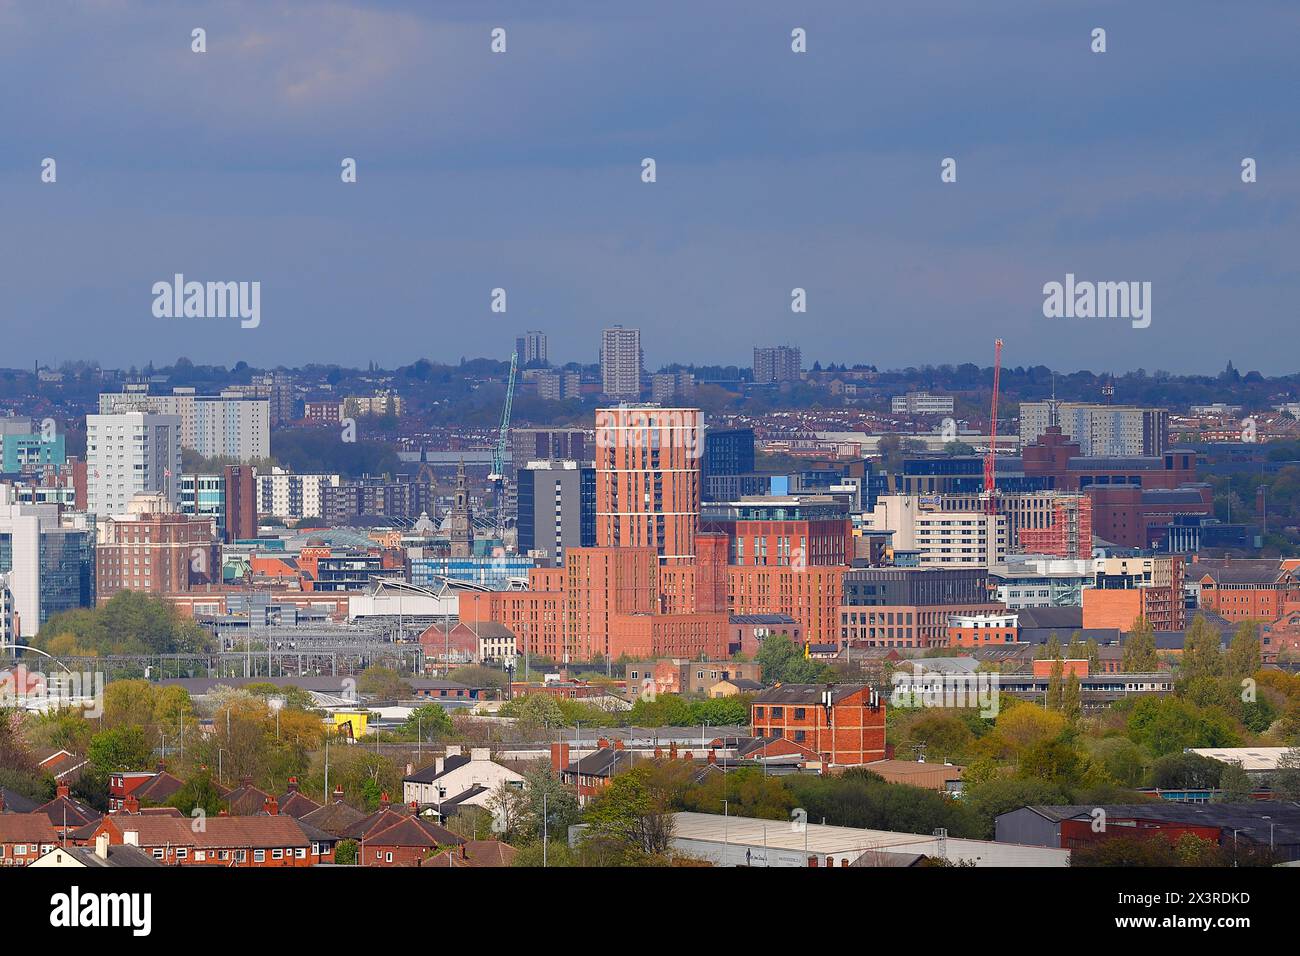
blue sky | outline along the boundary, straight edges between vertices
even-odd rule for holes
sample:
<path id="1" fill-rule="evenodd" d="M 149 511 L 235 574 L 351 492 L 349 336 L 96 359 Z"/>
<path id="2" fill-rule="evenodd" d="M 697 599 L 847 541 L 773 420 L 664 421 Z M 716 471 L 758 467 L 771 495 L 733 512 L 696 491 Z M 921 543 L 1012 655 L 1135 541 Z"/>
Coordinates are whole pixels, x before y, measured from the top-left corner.
<path id="1" fill-rule="evenodd" d="M 1241 370 L 1293 372 L 1300 284 L 1300 145 L 1296 108 L 1300 6 L 1292 2 L 1072 2 L 665 0 L 650 2 L 195 2 L 0 0 L 0 366 L 84 358 L 118 366 L 174 360 L 265 365 L 506 356 L 520 330 L 546 329 L 553 361 L 596 361 L 599 329 L 614 322 L 641 327 L 648 366 L 674 360 L 748 365 L 753 344 L 799 343 L 807 360 L 866 362 L 882 367 L 990 360 L 994 336 L 1005 338 L 1008 364 L 1113 370 L 1219 371 L 1230 357 Z M 262 325 L 242 330 L 234 320 L 154 319 L 150 287 L 179 271 L 191 279 L 261 281 Z M 1042 286 L 1070 272 L 1082 279 L 1152 282 L 1153 324 L 1042 317 Z M 340 183 L 341 158 L 357 158 L 358 183 Z M 807 29 L 809 53 L 790 52 L 790 29 Z M 807 289 L 808 313 L 790 313 L 790 289 Z M 492 288 L 508 290 L 508 313 L 489 312 Z M 489 30 L 507 29 L 507 53 L 490 53 Z M 940 183 L 939 162 L 957 158 L 958 182 Z M 40 183 L 40 161 L 57 159 L 58 183 Z M 1260 181 L 1242 184 L 1240 161 L 1256 158 Z M 1107 29 L 1107 53 L 1089 51 L 1091 29 Z M 206 28 L 208 53 L 190 52 L 192 28 Z M 639 181 L 644 156 L 657 160 L 658 183 Z"/>

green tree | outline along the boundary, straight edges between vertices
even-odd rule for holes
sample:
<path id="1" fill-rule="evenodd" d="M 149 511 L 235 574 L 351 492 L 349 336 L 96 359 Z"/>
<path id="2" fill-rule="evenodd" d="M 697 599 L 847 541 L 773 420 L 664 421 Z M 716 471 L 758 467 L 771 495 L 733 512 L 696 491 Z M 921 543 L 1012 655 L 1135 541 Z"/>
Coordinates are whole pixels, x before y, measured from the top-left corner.
<path id="1" fill-rule="evenodd" d="M 1052 664 L 1049 677 L 1045 703 L 1047 709 L 1058 713 L 1063 711 L 1064 699 L 1064 663 L 1060 656 L 1052 659 Z"/>
<path id="2" fill-rule="evenodd" d="M 402 735 L 409 739 L 419 739 L 429 743 L 448 736 L 454 732 L 451 718 L 443 707 L 437 704 L 427 704 L 413 710 L 402 726 Z"/>
<path id="3" fill-rule="evenodd" d="M 1256 622 L 1243 622 L 1236 630 L 1224 659 L 1224 672 L 1226 676 L 1238 682 L 1255 674 L 1262 665 L 1259 631 Z"/>
<path id="4" fill-rule="evenodd" d="M 1192 625 L 1186 632 L 1180 668 L 1180 680 L 1189 681 L 1204 677 L 1216 678 L 1222 676 L 1224 671 L 1224 661 L 1221 646 L 1221 636 L 1218 630 L 1211 625 L 1202 614 L 1197 614 Z"/>
<path id="5" fill-rule="evenodd" d="M 350 866 L 357 864 L 358 848 L 358 843 L 354 840 L 349 839 L 340 841 L 335 847 L 335 863 L 339 865 Z"/>
<path id="6" fill-rule="evenodd" d="M 1220 792 L 1217 799 L 1222 802 L 1244 802 L 1249 800 L 1254 789 L 1252 782 L 1239 761 L 1225 762 L 1220 774 L 1218 786 Z"/>
<path id="7" fill-rule="evenodd" d="M 144 732 L 140 728 L 123 726 L 100 732 L 91 738 L 87 754 L 89 769 L 95 776 L 106 778 L 110 773 L 126 770 L 143 770 L 151 764 L 152 750 L 147 741 Z"/>
<path id="8" fill-rule="evenodd" d="M 190 776 L 168 802 L 168 805 L 177 809 L 188 816 L 196 809 L 201 809 L 209 816 L 217 816 L 223 808 L 223 799 L 209 772 L 205 770 L 200 770 Z"/>
<path id="9" fill-rule="evenodd" d="M 819 683 L 827 680 L 833 672 L 830 667 L 823 662 L 804 657 L 802 652 L 787 635 L 781 634 L 765 638 L 755 660 L 761 665 L 762 680 L 765 684 L 782 683 Z"/>
<path id="10" fill-rule="evenodd" d="M 1072 722 L 1077 721 L 1082 712 L 1081 683 L 1077 672 L 1072 670 L 1063 688 L 1061 710 L 1065 717 Z"/>
<path id="11" fill-rule="evenodd" d="M 684 789 L 680 770 L 690 771 L 675 760 L 640 765 L 617 775 L 591 802 L 586 814 L 591 836 L 608 841 L 623 859 L 666 854 L 670 848 L 674 832 L 673 814 L 679 793 Z"/>
<path id="12" fill-rule="evenodd" d="M 1300 801 L 1300 748 L 1290 748 L 1279 756 L 1276 769 L 1270 776 L 1270 787 L 1279 799 L 1289 801 Z"/>
<path id="13" fill-rule="evenodd" d="M 1159 668 L 1154 630 L 1146 618 L 1139 618 L 1133 625 L 1127 636 L 1123 646 L 1121 661 L 1121 668 L 1124 673 L 1155 673 Z"/>

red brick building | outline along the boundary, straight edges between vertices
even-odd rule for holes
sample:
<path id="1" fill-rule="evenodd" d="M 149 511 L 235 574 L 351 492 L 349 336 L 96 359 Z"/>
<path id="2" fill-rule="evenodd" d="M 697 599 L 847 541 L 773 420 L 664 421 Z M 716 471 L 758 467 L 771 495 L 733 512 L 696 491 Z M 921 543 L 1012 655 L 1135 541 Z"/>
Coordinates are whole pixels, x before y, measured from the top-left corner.
<path id="1" fill-rule="evenodd" d="M 278 814 L 234 817 L 227 816 L 207 817 L 199 827 L 197 820 L 159 815 L 134 816 L 111 814 L 103 819 L 89 838 L 90 844 L 101 834 L 107 834 L 111 845 L 135 845 L 161 864 L 183 866 L 196 865 L 261 868 L 310 866 L 333 861 L 333 844 L 325 839 L 314 840 L 294 818 Z"/>
<path id="2" fill-rule="evenodd" d="M 784 737 L 819 754 L 826 763 L 841 765 L 857 765 L 885 758 L 885 701 L 875 690 L 865 685 L 786 684 L 769 688 L 756 695 L 751 706 L 752 734 L 756 737 Z"/>
<path id="3" fill-rule="evenodd" d="M 213 537 L 210 519 L 203 517 L 192 517 L 179 514 L 146 513 L 123 519 L 107 518 L 99 525 L 103 539 L 96 549 L 97 600 L 102 604 L 122 590 L 159 594 L 184 593 L 197 586 L 219 582 L 221 572 L 220 549 Z"/>
<path id="4" fill-rule="evenodd" d="M 1189 567 L 1188 572 L 1199 586 L 1199 607 L 1216 613 L 1234 624 L 1250 620 L 1271 622 L 1280 620 L 1289 604 L 1300 603 L 1300 576 L 1295 569 L 1285 568 L 1278 559 L 1197 559 Z"/>
<path id="5" fill-rule="evenodd" d="M 51 825 L 48 817 L 42 813 L 0 813 L 0 867 L 27 866 L 45 853 L 53 849 L 61 840 Z"/>

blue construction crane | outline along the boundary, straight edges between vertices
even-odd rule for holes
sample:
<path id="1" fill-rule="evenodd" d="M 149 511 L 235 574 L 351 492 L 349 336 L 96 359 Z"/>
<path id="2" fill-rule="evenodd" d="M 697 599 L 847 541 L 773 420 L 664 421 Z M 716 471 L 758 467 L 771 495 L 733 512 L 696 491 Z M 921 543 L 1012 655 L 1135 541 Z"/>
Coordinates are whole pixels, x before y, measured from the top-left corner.
<path id="1" fill-rule="evenodd" d="M 512 354 L 498 441 L 493 460 L 493 472 L 489 477 L 489 481 L 496 482 L 502 482 L 505 478 L 505 456 L 510 424 L 518 360 L 518 351 L 514 350 Z"/>

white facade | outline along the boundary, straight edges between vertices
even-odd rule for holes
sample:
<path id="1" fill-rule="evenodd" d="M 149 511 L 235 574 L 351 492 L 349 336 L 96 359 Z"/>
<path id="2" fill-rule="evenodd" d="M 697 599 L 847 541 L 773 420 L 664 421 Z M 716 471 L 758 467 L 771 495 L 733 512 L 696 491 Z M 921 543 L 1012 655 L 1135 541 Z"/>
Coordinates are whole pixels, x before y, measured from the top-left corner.
<path id="1" fill-rule="evenodd" d="M 1085 457 L 1098 456 L 1140 457 L 1162 455 L 1167 441 L 1168 410 L 1148 407 L 1063 403 L 1055 403 L 1057 420 L 1064 435 L 1080 444 L 1080 455 Z M 1052 402 L 1028 402 L 1020 404 L 1020 436 L 1022 444 L 1030 444 L 1047 431 L 1052 419 Z"/>
<path id="2" fill-rule="evenodd" d="M 256 475 L 257 493 L 257 506 L 259 514 L 291 519 L 322 516 L 325 487 L 339 487 L 341 478 L 339 474 L 292 474 L 277 467 L 269 474 Z"/>
<path id="3" fill-rule="evenodd" d="M 921 553 L 919 558 L 921 567 L 964 568 L 987 568 L 1006 559 L 1008 544 L 1007 520 L 1005 515 L 976 512 L 919 512 L 916 517 L 915 528 L 916 547 Z"/>
<path id="4" fill-rule="evenodd" d="M 642 352 L 639 330 L 615 326 L 603 330 L 600 356 L 603 392 L 610 397 L 635 399 L 639 397 L 641 388 Z"/>
<path id="5" fill-rule="evenodd" d="M 173 510 L 178 512 L 181 465 L 181 419 L 175 415 L 132 411 L 87 416 L 87 509 L 95 515 L 124 514 L 130 501 L 136 494 L 162 493 Z"/>
<path id="6" fill-rule="evenodd" d="M 447 758 L 463 756 L 461 748 L 456 745 L 448 745 L 445 757 L 437 758 L 434 765 L 435 775 L 431 782 L 419 782 L 407 780 L 403 782 L 403 802 L 437 805 L 441 801 L 453 798 L 476 786 L 487 788 L 484 792 L 460 802 L 460 806 L 471 805 L 484 806 L 495 789 L 502 783 L 522 789 L 524 785 L 524 777 L 519 773 L 491 761 L 489 748 L 471 748 L 468 761 L 447 771 Z"/>
<path id="7" fill-rule="evenodd" d="M 193 388 L 177 388 L 169 395 L 151 395 L 141 386 L 130 386 L 123 393 L 104 393 L 100 395 L 99 408 L 101 414 L 130 411 L 144 411 L 180 417 L 180 445 L 207 458 L 230 458 L 243 463 L 270 456 L 270 403 L 268 399 L 249 397 L 241 390 L 227 390 L 216 396 L 198 396 Z"/>
<path id="8" fill-rule="evenodd" d="M 937 415 L 942 414 L 951 415 L 954 410 L 954 399 L 950 396 L 933 395 L 927 392 L 921 391 L 893 397 L 891 404 L 892 412 L 897 414 L 918 415 Z"/>

